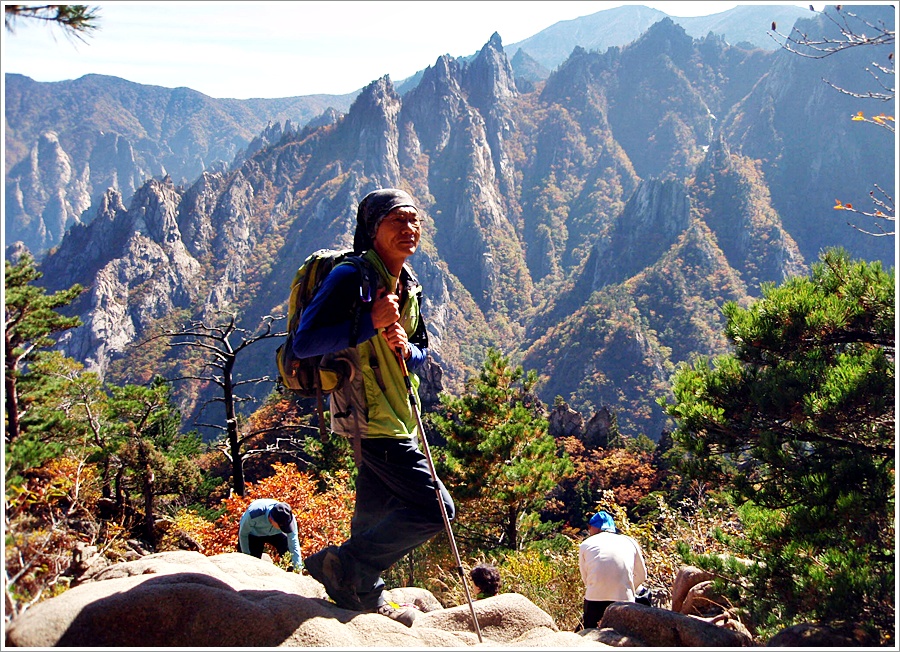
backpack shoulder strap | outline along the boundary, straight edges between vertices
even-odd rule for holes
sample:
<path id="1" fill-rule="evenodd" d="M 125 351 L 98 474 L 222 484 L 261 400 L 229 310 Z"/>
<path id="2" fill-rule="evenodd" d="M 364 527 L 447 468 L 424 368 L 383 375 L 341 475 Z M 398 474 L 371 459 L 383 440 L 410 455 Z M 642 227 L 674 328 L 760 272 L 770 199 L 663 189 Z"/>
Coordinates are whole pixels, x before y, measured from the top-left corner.
<path id="1" fill-rule="evenodd" d="M 410 288 L 417 287 L 421 285 L 408 262 L 405 262 L 401 271 L 401 283 L 405 284 L 405 287 Z"/>
<path id="2" fill-rule="evenodd" d="M 360 321 L 363 305 L 371 302 L 375 297 L 375 293 L 378 286 L 378 274 L 372 265 L 361 256 L 357 255 L 347 255 L 338 265 L 348 264 L 354 267 L 360 275 L 360 283 L 359 300 L 354 303 L 350 335 L 350 346 L 357 346 L 360 328 Z"/>
<path id="3" fill-rule="evenodd" d="M 369 261 L 362 256 L 358 255 L 350 255 L 346 260 L 355 266 L 359 272 L 361 277 L 360 299 L 364 303 L 371 302 L 375 297 L 375 292 L 378 286 L 380 277 L 375 268 Z"/>

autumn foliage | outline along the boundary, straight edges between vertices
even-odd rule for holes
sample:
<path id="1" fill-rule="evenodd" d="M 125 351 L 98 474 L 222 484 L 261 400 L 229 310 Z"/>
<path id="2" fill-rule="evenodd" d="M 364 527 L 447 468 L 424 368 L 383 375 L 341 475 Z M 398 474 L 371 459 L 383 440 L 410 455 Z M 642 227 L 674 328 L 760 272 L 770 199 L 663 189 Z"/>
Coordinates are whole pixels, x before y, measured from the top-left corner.
<path id="1" fill-rule="evenodd" d="M 20 613 L 29 606 L 68 588 L 69 579 L 66 575 L 72 563 L 72 551 L 77 544 L 95 544 L 99 541 L 112 547 L 116 538 L 115 525 L 105 528 L 94 518 L 99 494 L 95 469 L 72 457 L 62 457 L 48 461 L 39 468 L 30 471 L 22 484 L 7 487 L 5 507 L 5 605 L 7 617 Z"/>
<path id="2" fill-rule="evenodd" d="M 353 507 L 353 492 L 348 489 L 347 478 L 339 475 L 326 492 L 319 492 L 314 478 L 307 473 L 299 472 L 294 464 L 275 464 L 273 475 L 254 484 L 248 482 L 244 496 L 233 495 L 223 500 L 224 513 L 213 522 L 199 520 L 192 512 L 184 511 L 179 514 L 178 524 L 182 527 L 190 523 L 195 530 L 189 534 L 199 544 L 204 555 L 212 555 L 236 551 L 240 518 L 251 502 L 259 498 L 273 498 L 290 504 L 297 520 L 299 541 L 303 555 L 307 556 L 330 544 L 338 544 L 347 538 Z M 278 562 L 278 554 L 270 548 L 269 552 Z"/>
<path id="3" fill-rule="evenodd" d="M 638 451 L 625 448 L 608 448 L 586 449 L 583 443 L 574 438 L 564 438 L 564 445 L 577 470 L 576 477 L 589 479 L 593 495 L 597 495 L 604 490 L 612 490 L 616 503 L 629 508 L 633 507 L 658 486 L 658 471 L 653 465 L 651 452 Z"/>

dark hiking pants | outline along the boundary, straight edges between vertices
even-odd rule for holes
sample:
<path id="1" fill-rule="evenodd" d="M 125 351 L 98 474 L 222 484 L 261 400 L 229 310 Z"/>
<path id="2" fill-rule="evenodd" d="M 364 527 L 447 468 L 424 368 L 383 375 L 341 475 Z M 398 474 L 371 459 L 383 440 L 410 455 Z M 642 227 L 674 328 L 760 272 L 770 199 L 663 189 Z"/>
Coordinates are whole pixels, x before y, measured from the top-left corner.
<path id="1" fill-rule="evenodd" d="M 246 551 L 241 550 L 240 542 L 238 542 L 238 551 L 248 554 L 261 559 L 265 543 L 271 544 L 279 554 L 283 556 L 289 550 L 288 538 L 284 533 L 267 536 L 258 536 L 251 534 L 248 537 L 248 543 L 250 550 Z"/>
<path id="2" fill-rule="evenodd" d="M 362 440 L 362 461 L 356 482 L 356 500 L 350 538 L 341 545 L 339 555 L 346 582 L 354 587 L 364 609 L 375 609 L 385 585 L 380 574 L 412 550 L 441 532 L 445 528 L 435 485 L 425 456 L 413 439 L 376 438 Z M 449 519 L 455 518 L 455 506 L 443 483 L 437 482 Z"/>
<path id="3" fill-rule="evenodd" d="M 581 628 L 585 629 L 594 628 L 598 628 L 607 607 L 615 601 L 595 601 L 583 600 L 583 620 Z"/>

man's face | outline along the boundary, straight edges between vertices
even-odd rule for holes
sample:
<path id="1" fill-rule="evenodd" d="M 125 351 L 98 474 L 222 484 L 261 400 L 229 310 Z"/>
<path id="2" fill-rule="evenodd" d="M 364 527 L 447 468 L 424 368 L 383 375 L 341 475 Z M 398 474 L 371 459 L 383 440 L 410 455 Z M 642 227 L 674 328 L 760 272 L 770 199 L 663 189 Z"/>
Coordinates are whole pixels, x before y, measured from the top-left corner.
<path id="1" fill-rule="evenodd" d="M 391 211 L 381 222 L 375 235 L 374 248 L 384 260 L 391 258 L 407 258 L 415 252 L 419 243 L 421 231 L 421 226 L 416 209 L 411 207 L 400 207 Z"/>

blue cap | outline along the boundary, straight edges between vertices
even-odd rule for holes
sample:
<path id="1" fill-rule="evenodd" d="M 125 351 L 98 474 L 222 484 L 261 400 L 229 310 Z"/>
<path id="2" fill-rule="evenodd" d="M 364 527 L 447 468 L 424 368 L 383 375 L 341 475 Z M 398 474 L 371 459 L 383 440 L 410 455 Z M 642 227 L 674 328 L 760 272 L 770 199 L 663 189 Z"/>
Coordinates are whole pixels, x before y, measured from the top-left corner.
<path id="1" fill-rule="evenodd" d="M 607 512 L 601 510 L 592 516 L 588 524 L 602 531 L 616 532 L 616 528 L 612 516 Z"/>

